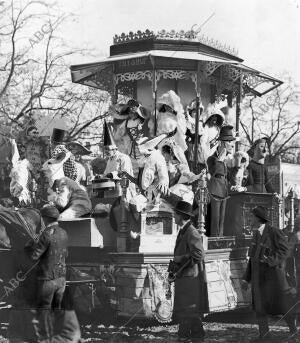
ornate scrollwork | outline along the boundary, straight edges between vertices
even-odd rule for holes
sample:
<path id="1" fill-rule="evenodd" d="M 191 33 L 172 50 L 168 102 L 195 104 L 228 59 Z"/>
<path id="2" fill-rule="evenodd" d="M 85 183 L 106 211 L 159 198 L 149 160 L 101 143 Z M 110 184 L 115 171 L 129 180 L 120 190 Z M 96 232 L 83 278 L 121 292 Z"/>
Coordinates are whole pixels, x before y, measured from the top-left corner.
<path id="1" fill-rule="evenodd" d="M 120 82 L 126 82 L 135 81 L 147 78 L 150 81 L 152 81 L 152 71 L 137 71 L 135 72 L 129 72 L 116 74 L 114 77 L 114 80 L 116 85 Z"/>
<path id="2" fill-rule="evenodd" d="M 89 77 L 88 79 L 83 81 L 82 83 L 85 84 L 90 85 L 91 83 L 101 89 L 113 93 L 115 84 L 114 83 L 114 77 L 113 70 L 111 65 L 106 65 L 106 66 L 102 68 L 98 68 L 96 72 Z"/>
<path id="3" fill-rule="evenodd" d="M 219 62 L 209 61 L 201 62 L 200 63 L 200 76 L 201 80 L 207 80 L 209 76 L 211 76 L 215 71 L 215 70 L 219 68 L 222 64 L 218 63 Z"/>
<path id="4" fill-rule="evenodd" d="M 258 86 L 266 81 L 266 80 L 254 74 L 250 73 L 244 73 L 243 80 L 244 85 L 250 87 L 248 88 L 254 89 Z"/>
<path id="5" fill-rule="evenodd" d="M 157 80 L 158 82 L 161 78 L 166 79 L 177 79 L 175 80 L 182 79 L 192 79 L 192 81 L 195 77 L 196 73 L 194 72 L 179 70 L 157 70 L 156 75 Z"/>
<path id="6" fill-rule="evenodd" d="M 223 78 L 227 79 L 232 82 L 236 82 L 238 80 L 242 73 L 241 74 L 241 70 L 229 65 L 223 65 L 222 68 L 222 74 Z"/>

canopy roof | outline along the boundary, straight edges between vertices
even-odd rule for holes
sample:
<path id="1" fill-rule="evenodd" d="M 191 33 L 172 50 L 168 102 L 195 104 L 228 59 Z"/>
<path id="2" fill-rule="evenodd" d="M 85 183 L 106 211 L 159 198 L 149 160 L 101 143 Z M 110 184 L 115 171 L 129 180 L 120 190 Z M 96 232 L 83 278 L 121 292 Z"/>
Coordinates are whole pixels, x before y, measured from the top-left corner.
<path id="1" fill-rule="evenodd" d="M 184 33 L 172 33 L 160 32 L 156 34 L 147 30 L 143 33 L 139 31 L 135 34 L 131 33 L 114 37 L 114 44 L 110 49 L 110 56 L 94 63 L 75 65 L 71 66 L 72 81 L 111 92 L 117 82 L 131 81 L 143 78 L 152 82 L 154 80 L 153 73 L 154 69 L 160 71 L 169 71 L 168 78 L 192 78 L 198 71 L 198 77 L 225 89 L 231 86 L 231 90 L 237 89 L 241 76 L 242 80 L 244 93 L 250 93 L 260 96 L 281 85 L 281 81 L 246 65 L 242 64 L 243 60 L 234 54 L 226 47 L 207 41 L 196 41 L 195 36 L 190 38 L 190 32 Z"/>

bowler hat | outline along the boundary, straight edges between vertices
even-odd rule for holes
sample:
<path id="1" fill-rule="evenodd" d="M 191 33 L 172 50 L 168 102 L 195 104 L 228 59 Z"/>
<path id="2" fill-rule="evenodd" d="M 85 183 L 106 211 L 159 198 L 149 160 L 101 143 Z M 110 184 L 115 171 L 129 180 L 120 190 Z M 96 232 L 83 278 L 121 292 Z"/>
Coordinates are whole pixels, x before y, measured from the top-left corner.
<path id="1" fill-rule="evenodd" d="M 222 141 L 232 141 L 236 139 L 234 138 L 232 130 L 233 130 L 233 126 L 229 125 L 225 125 L 221 127 L 219 137 L 218 139 Z"/>
<path id="2" fill-rule="evenodd" d="M 62 129 L 57 128 L 53 128 L 53 130 L 51 138 L 51 142 L 56 143 L 63 143 L 64 140 L 66 135 L 67 131 L 66 131 Z"/>
<path id="3" fill-rule="evenodd" d="M 177 204 L 174 210 L 177 213 L 184 214 L 189 216 L 192 217 L 194 216 L 193 209 L 192 205 L 186 201 L 180 200 Z"/>
<path id="4" fill-rule="evenodd" d="M 41 209 L 41 213 L 42 217 L 46 217 L 55 219 L 59 219 L 58 218 L 60 214 L 58 210 L 55 206 L 51 205 L 46 205 Z"/>
<path id="5" fill-rule="evenodd" d="M 253 214 L 257 217 L 267 222 L 268 221 L 269 221 L 267 210 L 265 207 L 261 206 L 256 206 L 258 207 L 255 207 L 252 211 Z"/>

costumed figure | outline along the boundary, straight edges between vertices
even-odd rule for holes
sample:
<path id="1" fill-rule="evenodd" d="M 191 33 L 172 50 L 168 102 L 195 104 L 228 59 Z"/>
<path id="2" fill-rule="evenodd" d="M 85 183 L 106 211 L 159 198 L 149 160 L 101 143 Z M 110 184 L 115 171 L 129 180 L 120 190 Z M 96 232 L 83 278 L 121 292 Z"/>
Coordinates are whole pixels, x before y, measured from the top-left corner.
<path id="1" fill-rule="evenodd" d="M 168 170 L 165 159 L 162 154 L 160 150 L 156 148 L 159 143 L 169 135 L 166 134 L 162 134 L 156 137 L 148 139 L 143 137 L 138 143 L 138 149 L 141 154 L 143 158 L 139 160 L 140 166 L 139 179 L 139 183 L 140 187 L 145 194 L 149 202 L 152 203 L 154 200 L 155 203 L 159 202 L 160 198 L 160 194 L 164 195 L 168 194 L 169 190 L 169 179 Z"/>
<path id="2" fill-rule="evenodd" d="M 116 128 L 114 137 L 117 145 L 120 151 L 121 152 L 129 155 L 132 160 L 133 167 L 137 170 L 138 166 L 137 161 L 140 156 L 136 146 L 137 142 L 141 137 L 148 136 L 147 127 L 147 121 L 148 117 L 146 109 L 139 104 L 135 99 L 131 99 L 124 105 L 119 114 L 115 112 L 111 113 L 116 122 L 116 120 L 120 120 L 124 119 L 118 127 Z"/>
<path id="3" fill-rule="evenodd" d="M 232 152 L 234 147 L 233 142 L 235 138 L 232 133 L 233 127 L 229 125 L 221 127 L 219 138 L 218 137 L 219 143 L 217 149 L 213 156 L 210 156 L 207 160 L 208 171 L 210 175 L 210 179 L 208 180 L 207 185 L 211 201 L 211 217 L 210 226 L 211 236 L 216 237 L 223 236 L 225 211 L 226 207 L 226 200 L 228 196 L 227 166 L 227 158 Z"/>
<path id="4" fill-rule="evenodd" d="M 19 153 L 16 142 L 14 139 L 9 138 L 9 132 L 8 128 L 4 127 L 6 130 L 0 129 L 0 187 L 0 198 L 6 198 L 10 197 L 10 176 L 11 169 L 16 163 L 20 158 Z"/>
<path id="5" fill-rule="evenodd" d="M 89 149 L 78 142 L 71 142 L 66 144 L 66 148 L 74 155 L 78 172 L 76 181 L 80 184 L 84 185 L 85 187 L 87 184 L 87 180 L 92 178 L 92 172 L 90 168 L 88 166 L 87 162 L 83 160 L 83 156 L 86 156 L 91 154 L 92 153 Z"/>
<path id="6" fill-rule="evenodd" d="M 53 187 L 55 191 L 50 193 L 48 197 L 49 201 L 54 203 L 57 208 L 61 211 L 59 218 L 59 220 L 67 220 L 77 218 L 90 214 L 92 209 L 92 205 L 88 195 L 86 191 L 76 182 L 64 176 L 63 178 L 55 180 Z"/>
<path id="7" fill-rule="evenodd" d="M 177 195 L 187 202 L 193 205 L 194 197 L 194 193 L 191 184 L 199 178 L 199 176 L 190 171 L 184 152 L 182 150 L 176 143 L 172 137 L 163 140 L 158 146 L 162 153 L 166 161 L 167 166 L 168 170 L 169 180 L 169 191 Z"/>
<path id="8" fill-rule="evenodd" d="M 296 338 L 297 331 L 296 322 L 296 289 L 290 286 L 287 279 L 286 265 L 289 249 L 287 240 L 282 230 L 270 226 L 266 207 L 258 206 L 252 210 L 253 218 L 253 225 L 255 229 L 251 246 L 249 253 L 249 259 L 242 286 L 245 291 L 248 287 L 248 283 L 251 283 L 252 299 L 253 308 L 256 313 L 259 329 L 259 336 L 256 342 L 273 342 L 273 338 L 268 325 L 268 315 L 282 315 L 288 325 L 290 332 L 290 338 Z M 299 340 L 284 340 L 287 342 L 296 342 Z"/>
<path id="9" fill-rule="evenodd" d="M 38 128 L 34 125 L 29 125 L 24 132 L 22 132 L 20 138 L 19 136 L 18 142 L 19 150 L 21 155 L 21 159 L 27 158 L 30 163 L 32 167 L 32 171 L 36 179 L 39 179 L 39 175 L 41 168 L 43 164 L 49 157 L 49 145 L 47 141 L 46 137 L 41 137 Z"/>
<path id="10" fill-rule="evenodd" d="M 206 114 L 206 119 L 203 119 L 203 123 L 199 122 L 199 140 L 197 158 L 197 165 L 198 163 L 201 170 L 205 167 L 207 159 L 214 154 L 217 148 L 218 144 L 218 139 L 220 132 L 221 126 L 223 125 L 225 118 L 223 113 L 216 102 L 213 104 L 209 104 L 204 114 Z M 193 148 L 189 157 L 190 161 L 194 160 L 193 159 Z M 193 141 L 194 143 L 195 137 L 191 136 L 192 143 Z"/>
<path id="11" fill-rule="evenodd" d="M 229 167 L 228 180 L 230 188 L 230 191 L 235 192 L 243 192 L 247 191 L 247 187 L 244 187 L 246 176 L 246 171 L 249 164 L 249 156 L 246 152 L 240 151 L 238 151 L 234 153 L 233 158 L 233 165 L 232 167 L 228 166 Z"/>
<path id="12" fill-rule="evenodd" d="M 118 175 L 125 171 L 129 176 L 133 177 L 133 169 L 131 160 L 129 156 L 119 151 L 114 140 L 114 138 L 109 127 L 105 120 L 104 125 L 104 146 L 105 152 L 108 158 L 107 164 L 103 174 L 107 177 L 114 179 L 117 183 L 117 187 L 119 188 L 119 193 L 121 196 L 122 190 L 121 192 L 121 187 L 119 182 L 120 178 Z M 127 189 L 126 196 L 126 200 L 129 202 L 136 197 L 136 191 L 134 183 L 130 182 L 129 181 L 129 185 Z"/>
<path id="13" fill-rule="evenodd" d="M 158 100 L 157 107 L 157 131 L 154 130 L 155 126 L 154 120 L 153 118 L 149 121 L 149 125 L 151 136 L 154 136 L 162 134 L 170 134 L 175 132 L 173 139 L 183 152 L 187 150 L 187 145 L 185 141 L 186 124 L 186 120 L 184 115 L 184 111 L 179 97 L 174 91 L 170 90 L 162 95 Z"/>
<path id="14" fill-rule="evenodd" d="M 48 189 L 48 200 L 54 203 L 62 212 L 59 219 L 71 219 L 80 217 L 91 212 L 92 205 L 87 193 L 82 185 L 81 187 L 77 182 L 64 176 L 64 172 L 62 167 L 65 161 L 69 159 L 71 153 L 69 150 L 67 153 L 63 152 L 59 153 L 56 157 L 45 162 L 42 169 L 48 181 L 49 188 Z"/>
<path id="15" fill-rule="evenodd" d="M 251 159 L 249 163 L 248 170 L 248 179 L 246 185 L 248 192 L 263 193 L 274 193 L 274 192 L 265 164 L 265 159 L 267 152 L 266 146 L 267 144 L 267 138 L 262 138 L 257 140 L 256 140 L 251 148 L 248 152 Z"/>
<path id="16" fill-rule="evenodd" d="M 205 334 L 201 318 L 202 313 L 207 312 L 207 305 L 204 300 L 206 298 L 205 293 L 204 256 L 204 250 L 200 233 L 192 224 L 191 220 L 193 216 L 192 205 L 180 200 L 175 208 L 175 220 L 180 229 L 178 234 L 174 251 L 174 260 L 170 262 L 169 269 L 169 281 L 175 281 L 175 290 L 173 316 L 175 320 L 179 322 L 179 326 L 178 335 L 183 338 L 203 338 Z"/>
<path id="17" fill-rule="evenodd" d="M 64 140 L 66 135 L 66 131 L 61 129 L 55 128 L 54 127 L 53 132 L 51 138 L 51 157 L 54 158 L 60 153 L 63 152 L 67 153 L 69 150 L 65 147 Z M 64 176 L 65 176 L 75 181 L 78 179 L 78 173 L 77 166 L 75 160 L 74 154 L 70 154 L 70 157 L 64 162 L 63 166 Z"/>

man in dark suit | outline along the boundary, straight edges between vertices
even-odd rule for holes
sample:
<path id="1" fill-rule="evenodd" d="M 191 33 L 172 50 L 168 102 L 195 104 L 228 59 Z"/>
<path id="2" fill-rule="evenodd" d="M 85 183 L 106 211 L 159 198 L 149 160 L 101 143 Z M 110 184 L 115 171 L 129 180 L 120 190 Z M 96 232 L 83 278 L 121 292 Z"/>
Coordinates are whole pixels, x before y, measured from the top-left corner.
<path id="1" fill-rule="evenodd" d="M 174 317 L 179 323 L 179 327 L 178 336 L 185 337 L 204 338 L 204 331 L 201 316 L 204 300 L 202 294 L 204 279 L 204 251 L 200 234 L 192 224 L 191 219 L 193 215 L 192 210 L 192 205 L 184 201 L 179 201 L 175 209 L 175 219 L 180 229 L 178 234 L 174 251 L 174 262 L 177 267 L 177 271 L 183 267 L 181 271 L 177 273 L 175 282 Z"/>
<path id="2" fill-rule="evenodd" d="M 257 206 L 253 211 L 253 226 L 258 228 L 254 233 L 251 247 L 249 251 L 249 257 L 250 257 L 244 279 L 243 288 L 247 289 L 248 283 L 251 283 L 252 297 L 253 307 L 256 314 L 259 327 L 259 337 L 254 341 L 261 342 L 267 342 L 273 339 L 269 330 L 268 321 L 268 315 L 283 315 L 290 331 L 290 338 L 296 336 L 297 332 L 295 311 L 293 311 L 293 306 L 296 302 L 296 293 L 295 289 L 291 287 L 287 281 L 285 266 L 288 255 L 288 243 L 284 234 L 281 230 L 271 227 L 269 224 L 267 209 L 261 206 Z"/>
<path id="3" fill-rule="evenodd" d="M 50 313 L 52 309 L 56 310 L 60 310 L 66 283 L 66 266 L 65 261 L 67 254 L 67 233 L 58 224 L 57 220 L 59 216 L 59 212 L 55 206 L 47 206 L 42 208 L 41 212 L 46 228 L 41 235 L 39 241 L 33 246 L 32 259 L 39 262 L 37 268 L 38 268 L 37 275 L 38 280 L 37 295 L 37 305 L 39 313 L 39 327 L 40 335 L 50 339 L 51 335 L 49 324 Z"/>

